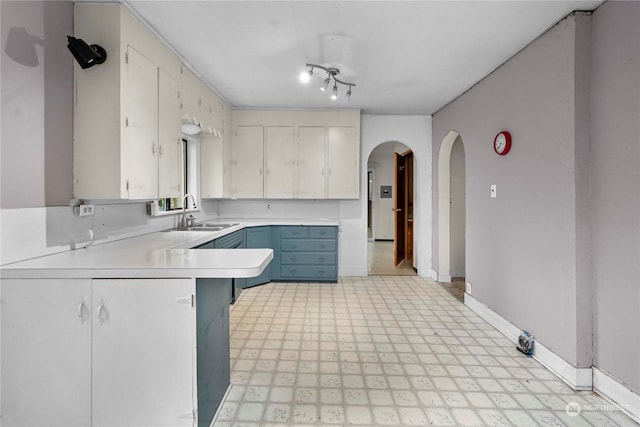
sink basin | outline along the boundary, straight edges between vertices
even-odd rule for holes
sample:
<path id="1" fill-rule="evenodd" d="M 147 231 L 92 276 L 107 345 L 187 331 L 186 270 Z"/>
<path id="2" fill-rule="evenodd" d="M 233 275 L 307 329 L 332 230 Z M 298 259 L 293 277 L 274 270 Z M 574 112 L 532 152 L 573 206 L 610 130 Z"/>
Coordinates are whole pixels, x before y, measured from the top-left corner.
<path id="1" fill-rule="evenodd" d="M 201 224 L 196 224 L 190 227 L 179 227 L 175 230 L 182 231 L 220 231 L 233 226 L 238 225 L 237 223 L 233 224 L 209 223 L 199 223 Z"/>

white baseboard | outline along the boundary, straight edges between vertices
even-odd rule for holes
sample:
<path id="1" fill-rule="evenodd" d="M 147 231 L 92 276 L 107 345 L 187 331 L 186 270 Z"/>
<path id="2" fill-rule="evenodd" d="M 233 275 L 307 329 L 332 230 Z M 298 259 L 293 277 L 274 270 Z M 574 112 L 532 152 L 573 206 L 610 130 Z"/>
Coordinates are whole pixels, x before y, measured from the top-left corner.
<path id="1" fill-rule="evenodd" d="M 430 268 L 429 270 L 428 268 L 428 276 L 426 276 L 432 279 L 432 280 L 437 281 L 438 275 L 436 271 L 435 270 Z"/>
<path id="2" fill-rule="evenodd" d="M 438 275 L 437 280 L 439 282 L 447 283 L 451 282 L 451 277 L 453 276 L 447 275 Z"/>
<path id="3" fill-rule="evenodd" d="M 640 423 L 640 394 L 633 391 L 617 380 L 595 366 L 593 369 L 593 389 L 606 399 L 619 406 L 621 410 L 635 421 Z"/>
<path id="4" fill-rule="evenodd" d="M 536 340 L 534 347 L 534 353 L 533 357 L 553 373 L 575 390 L 592 390 L 592 368 L 579 368 L 575 367 L 554 353 Z M 522 331 L 498 314 L 465 292 L 464 299 L 464 303 L 473 311 L 493 326 L 516 345 L 518 338 Z"/>

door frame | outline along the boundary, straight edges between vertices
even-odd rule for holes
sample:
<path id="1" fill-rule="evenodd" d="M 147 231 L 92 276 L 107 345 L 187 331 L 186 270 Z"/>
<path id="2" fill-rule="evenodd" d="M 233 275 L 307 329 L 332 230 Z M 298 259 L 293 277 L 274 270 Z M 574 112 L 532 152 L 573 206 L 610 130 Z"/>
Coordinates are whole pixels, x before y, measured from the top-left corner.
<path id="1" fill-rule="evenodd" d="M 438 162 L 438 255 L 437 276 L 436 280 L 439 282 L 451 282 L 450 259 L 450 250 L 451 246 L 450 237 L 450 209 L 451 187 L 451 155 L 454 143 L 460 135 L 457 131 L 452 130 L 444 137 L 440 147 Z"/>
<path id="2" fill-rule="evenodd" d="M 366 220 L 371 222 L 371 237 L 367 237 L 367 241 L 375 241 L 375 225 L 376 215 L 375 210 L 376 204 L 375 200 L 376 188 L 376 168 L 369 166 L 367 170 L 367 193 L 366 198 L 367 209 L 368 211 L 369 196 L 369 192 L 372 193 L 370 218 Z M 371 173 L 371 183 L 369 183 L 369 173 Z M 366 214 L 369 215 L 369 212 Z"/>

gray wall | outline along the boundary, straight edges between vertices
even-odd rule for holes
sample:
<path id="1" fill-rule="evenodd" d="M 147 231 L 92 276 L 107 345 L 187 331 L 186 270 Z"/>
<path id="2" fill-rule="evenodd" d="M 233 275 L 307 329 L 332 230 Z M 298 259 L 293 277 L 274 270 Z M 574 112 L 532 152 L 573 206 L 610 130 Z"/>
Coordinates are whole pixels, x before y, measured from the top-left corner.
<path id="1" fill-rule="evenodd" d="M 437 159 L 442 139 L 451 130 L 458 130 L 465 145 L 467 180 L 467 280 L 473 284 L 473 296 L 516 326 L 531 331 L 539 341 L 576 367 L 597 366 L 637 393 L 640 387 L 640 194 L 640 3 L 608 1 L 592 14 L 577 13 L 565 19 L 463 95 L 433 116 L 433 158 Z M 494 135 L 504 128 L 513 134 L 513 148 L 505 158 L 497 157 L 490 148 Z M 497 184 L 497 199 L 489 199 L 489 184 Z M 438 228 L 434 226 L 433 253 L 437 258 Z M 437 183 L 434 183 L 434 205 L 437 201 Z M 433 220 L 437 225 L 437 208 Z"/>
<path id="2" fill-rule="evenodd" d="M 68 1 L 1 1 L 2 39 L 1 85 L 2 99 L 1 146 L 1 184 L 0 207 L 5 208 L 20 208 L 67 205 L 72 195 L 72 178 L 73 110 L 72 105 L 73 59 L 66 47 L 66 36 L 73 33 L 73 3 Z"/>
<path id="3" fill-rule="evenodd" d="M 576 269 L 578 254 L 576 239 L 576 126 L 582 121 L 575 117 L 577 44 L 588 43 L 582 36 L 576 37 L 581 25 L 587 25 L 589 20 L 569 16 L 467 92 L 433 116 L 433 159 L 437 159 L 442 140 L 449 131 L 457 130 L 464 144 L 466 167 L 466 246 L 466 277 L 473 287 L 473 297 L 518 327 L 532 332 L 538 341 L 575 366 L 591 366 L 590 355 L 578 350 L 584 343 L 578 341 L 578 321 L 576 295 L 579 291 L 591 293 L 590 282 L 578 283 Z M 505 157 L 496 156 L 492 148 L 493 137 L 501 130 L 509 130 L 514 138 L 511 152 Z M 437 224 L 437 184 L 434 184 L 434 224 Z M 490 184 L 497 184 L 497 199 L 490 199 Z M 434 226 L 433 254 L 437 256 L 437 227 Z M 438 177 L 436 161 L 433 176 Z"/>
<path id="4" fill-rule="evenodd" d="M 592 57 L 591 116 L 592 162 L 591 166 L 593 243 L 593 274 L 595 301 L 595 366 L 621 381 L 636 392 L 640 391 L 640 2 L 614 2 L 608 1 L 593 14 L 592 33 L 593 52 Z"/>

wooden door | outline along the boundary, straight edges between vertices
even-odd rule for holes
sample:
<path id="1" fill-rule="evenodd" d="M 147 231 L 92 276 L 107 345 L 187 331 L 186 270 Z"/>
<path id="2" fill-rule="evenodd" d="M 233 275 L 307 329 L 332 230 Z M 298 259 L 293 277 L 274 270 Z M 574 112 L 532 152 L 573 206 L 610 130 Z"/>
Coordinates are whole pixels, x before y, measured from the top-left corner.
<path id="1" fill-rule="evenodd" d="M 405 176 L 405 187 L 404 185 L 405 194 L 404 199 L 405 203 L 404 208 L 405 230 L 405 260 L 413 262 L 413 184 L 413 153 L 409 151 L 401 155 L 404 157 L 405 169 L 404 178 Z"/>
<path id="2" fill-rule="evenodd" d="M 394 266 L 398 266 L 405 258 L 405 226 L 406 222 L 405 201 L 405 157 L 397 153 L 394 153 L 394 187 L 393 198 L 394 206 L 393 210 L 394 220 Z"/>

